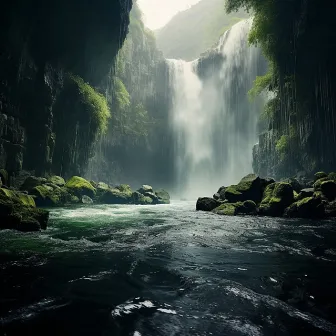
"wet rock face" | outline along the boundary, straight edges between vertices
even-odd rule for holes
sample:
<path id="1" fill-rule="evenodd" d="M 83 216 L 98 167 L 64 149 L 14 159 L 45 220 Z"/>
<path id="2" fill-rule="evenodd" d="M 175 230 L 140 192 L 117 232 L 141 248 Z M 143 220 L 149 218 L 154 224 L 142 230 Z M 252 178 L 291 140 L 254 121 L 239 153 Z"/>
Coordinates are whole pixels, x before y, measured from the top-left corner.
<path id="1" fill-rule="evenodd" d="M 55 108 L 58 98 L 64 87 L 64 75 L 69 72 L 78 75 L 95 87 L 100 85 L 104 77 L 108 74 L 128 29 L 129 13 L 132 4 L 131 0 L 114 1 L 102 0 L 85 2 L 78 0 L 67 1 L 16 0 L 3 2 L 1 10 L 4 19 L 0 20 L 0 129 L 0 168 L 6 169 L 10 176 L 16 175 L 21 169 L 34 170 L 37 177 L 53 171 L 53 162 L 60 159 L 54 157 L 54 151 L 57 140 L 62 138 L 62 131 L 67 122 L 66 118 L 62 120 L 62 125 L 55 126 L 55 119 L 59 111 Z M 67 106 L 67 111 L 71 113 L 71 106 Z M 70 143 L 66 151 L 71 148 Z M 77 165 L 83 164 L 79 161 Z"/>

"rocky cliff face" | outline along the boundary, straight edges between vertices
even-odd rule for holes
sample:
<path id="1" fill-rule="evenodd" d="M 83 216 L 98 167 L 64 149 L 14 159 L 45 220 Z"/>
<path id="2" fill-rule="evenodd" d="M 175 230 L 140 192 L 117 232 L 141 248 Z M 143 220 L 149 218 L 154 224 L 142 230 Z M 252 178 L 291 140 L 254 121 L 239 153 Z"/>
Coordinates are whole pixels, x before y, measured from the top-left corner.
<path id="1" fill-rule="evenodd" d="M 63 160 L 63 152 L 72 150 L 72 144 L 61 150 L 56 149 L 63 136 L 63 130 L 68 126 L 68 120 L 74 110 L 73 105 L 58 104 L 58 99 L 68 87 L 64 84 L 69 73 L 76 74 L 95 87 L 99 87 L 110 70 L 116 55 L 127 33 L 129 20 L 129 13 L 132 4 L 132 0 L 113 1 L 101 0 L 93 2 L 76 0 L 66 1 L 18 0 L 4 3 L 0 25 L 0 168 L 5 168 L 11 176 L 17 176 L 21 170 L 35 170 L 36 175 L 42 175 L 54 170 L 61 170 L 59 163 Z M 70 171 L 53 171 L 66 175 L 80 172 L 85 159 L 74 157 Z M 82 124 L 75 122 L 69 126 L 74 130 Z M 90 143 L 81 148 L 89 153 Z M 72 96 L 71 101 L 75 102 L 80 98 Z M 63 117 L 59 118 L 61 112 Z"/>

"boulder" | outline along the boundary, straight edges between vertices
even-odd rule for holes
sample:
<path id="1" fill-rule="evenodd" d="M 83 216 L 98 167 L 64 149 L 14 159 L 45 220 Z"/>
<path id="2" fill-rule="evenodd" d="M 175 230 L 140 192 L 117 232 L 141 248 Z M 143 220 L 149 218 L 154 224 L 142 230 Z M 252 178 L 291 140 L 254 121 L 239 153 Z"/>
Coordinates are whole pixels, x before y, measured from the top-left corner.
<path id="1" fill-rule="evenodd" d="M 23 183 L 20 188 L 20 190 L 28 191 L 30 193 L 32 189 L 33 189 L 38 186 L 40 186 L 46 183 L 48 181 L 44 178 L 32 176 L 28 176 Z"/>
<path id="2" fill-rule="evenodd" d="M 93 200 L 89 197 L 85 195 L 83 197 L 82 195 L 81 202 L 82 204 L 86 204 L 88 205 L 93 204 Z"/>
<path id="3" fill-rule="evenodd" d="M 1 189 L 0 194 L 0 229 L 13 229 L 27 232 L 28 231 L 37 231 L 41 229 L 46 229 L 49 216 L 49 212 L 41 209 L 37 209 L 34 205 L 34 201 L 30 196 L 26 195 L 22 196 L 23 195 L 19 193 L 8 189 Z"/>
<path id="4" fill-rule="evenodd" d="M 336 217 L 336 201 L 331 201 L 333 202 L 326 202 L 325 207 L 325 215 L 328 217 Z"/>
<path id="5" fill-rule="evenodd" d="M 332 181 L 325 181 L 321 183 L 321 190 L 323 195 L 330 201 L 335 199 L 336 197 L 336 182 Z"/>
<path id="6" fill-rule="evenodd" d="M 104 192 L 99 198 L 99 202 L 105 204 L 127 204 L 132 203 L 132 194 L 130 195 L 126 193 L 121 192 L 119 189 L 109 189 Z"/>
<path id="7" fill-rule="evenodd" d="M 292 187 L 295 192 L 300 193 L 301 189 L 303 188 L 299 181 L 295 178 L 287 178 L 287 179 L 280 181 L 282 182 L 289 183 Z"/>
<path id="8" fill-rule="evenodd" d="M 327 178 L 328 176 L 329 175 L 324 172 L 318 172 L 314 174 L 314 182 L 323 178 Z"/>
<path id="9" fill-rule="evenodd" d="M 242 179 L 237 185 L 232 185 L 225 189 L 224 195 L 226 200 L 230 203 L 233 203 L 242 201 L 251 200 L 257 203 L 261 201 L 263 190 L 263 185 L 265 180 L 262 181 L 257 175 L 253 174 L 249 174 Z"/>
<path id="10" fill-rule="evenodd" d="M 294 203 L 288 207 L 285 211 L 284 215 L 285 217 L 300 218 L 322 218 L 325 216 L 325 212 L 324 205 L 321 199 L 319 198 L 311 197 L 307 197 L 303 199 Z"/>
<path id="11" fill-rule="evenodd" d="M 137 190 L 138 192 L 144 195 L 146 192 L 154 192 L 152 187 L 148 185 L 144 185 L 139 189 Z"/>
<path id="12" fill-rule="evenodd" d="M 220 194 L 219 193 L 215 193 L 213 196 L 213 199 L 218 200 L 220 200 Z"/>
<path id="13" fill-rule="evenodd" d="M 85 195 L 91 197 L 89 198 L 94 198 L 96 193 L 96 189 L 92 186 L 90 182 L 89 182 L 83 178 L 76 176 L 74 176 L 68 180 L 65 186 L 69 191 L 72 194 L 80 198 Z"/>
<path id="14" fill-rule="evenodd" d="M 202 197 L 204 198 L 198 198 L 196 205 L 196 210 L 201 211 L 211 211 L 218 207 L 220 204 L 219 202 L 212 198 L 206 197 Z"/>
<path id="15" fill-rule="evenodd" d="M 328 175 L 328 179 L 334 181 L 336 181 L 336 172 L 332 172 Z"/>
<path id="16" fill-rule="evenodd" d="M 37 206 L 42 207 L 56 207 L 63 206 L 67 203 L 72 203 L 72 196 L 69 192 L 67 188 L 63 187 L 59 187 L 53 188 L 46 184 L 35 187 L 30 193 L 35 196 L 35 201 Z"/>
<path id="17" fill-rule="evenodd" d="M 268 216 L 273 216 L 275 217 L 283 215 L 284 211 L 288 206 L 294 202 L 294 194 L 292 186 L 290 184 L 282 182 L 277 182 L 271 184 L 267 186 L 264 192 L 262 201 L 257 212 L 261 215 Z"/>
<path id="18" fill-rule="evenodd" d="M 121 192 L 128 195 L 129 197 L 131 196 L 133 192 L 130 186 L 125 184 L 120 184 L 122 185 L 116 186 L 116 190 L 117 189 Z M 153 192 L 152 190 L 151 192 Z"/>
<path id="19" fill-rule="evenodd" d="M 234 216 L 238 214 L 237 208 L 243 204 L 240 202 L 236 202 L 238 203 L 223 203 L 211 211 L 214 213 L 220 215 L 230 216 Z"/>
<path id="20" fill-rule="evenodd" d="M 152 203 L 154 204 L 158 204 L 159 203 L 157 195 L 153 192 L 147 192 L 143 194 L 145 195 L 143 196 L 148 197 L 152 199 Z"/>
<path id="21" fill-rule="evenodd" d="M 65 186 L 66 182 L 65 181 L 62 177 L 58 176 L 54 175 L 56 176 L 52 176 L 47 179 L 47 183 L 49 183 L 55 185 L 59 187 L 61 187 Z"/>
<path id="22" fill-rule="evenodd" d="M 155 191 L 155 195 L 157 196 L 158 200 L 158 204 L 170 204 L 170 196 L 168 192 L 163 189 L 160 189 Z"/>
<path id="23" fill-rule="evenodd" d="M 243 202 L 229 203 L 223 203 L 212 211 L 215 213 L 221 215 L 231 216 L 242 215 L 256 215 L 257 213 L 257 207 L 256 203 L 250 200 L 248 200 Z"/>
<path id="24" fill-rule="evenodd" d="M 2 185 L 9 185 L 9 176 L 6 170 L 4 169 L 0 169 L 0 180 L 2 183 Z"/>
<path id="25" fill-rule="evenodd" d="M 224 200 L 225 200 L 225 190 L 228 189 L 224 186 L 223 186 L 219 188 L 217 192 L 218 196 L 219 194 L 219 199 Z"/>
<path id="26" fill-rule="evenodd" d="M 313 185 L 313 189 L 314 187 L 315 191 L 321 191 L 321 184 L 324 182 L 329 180 L 328 177 L 324 177 L 320 179 L 318 179 Z"/>
<path id="27" fill-rule="evenodd" d="M 306 189 L 302 189 L 299 194 L 296 198 L 297 202 L 299 200 L 301 200 L 308 197 L 312 197 L 314 194 L 314 188 L 304 188 Z"/>

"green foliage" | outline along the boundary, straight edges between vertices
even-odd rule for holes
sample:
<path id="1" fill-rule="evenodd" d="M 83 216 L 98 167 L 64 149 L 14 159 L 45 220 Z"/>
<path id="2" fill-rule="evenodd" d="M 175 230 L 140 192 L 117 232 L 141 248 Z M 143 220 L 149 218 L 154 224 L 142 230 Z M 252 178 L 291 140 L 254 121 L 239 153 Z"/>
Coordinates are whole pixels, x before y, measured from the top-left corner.
<path id="1" fill-rule="evenodd" d="M 269 67 L 269 69 L 267 73 L 263 76 L 257 76 L 255 80 L 252 88 L 249 92 L 249 96 L 252 98 L 254 98 L 260 94 L 267 89 L 270 90 L 272 82 L 273 82 L 273 72 L 271 67 Z"/>
<path id="2" fill-rule="evenodd" d="M 237 13 L 229 14 L 225 13 L 223 0 L 202 0 L 186 11 L 178 13 L 167 25 L 156 32 L 158 46 L 163 52 L 166 58 L 183 59 L 189 61 L 196 59 L 203 53 L 217 43 L 221 35 L 239 21 L 248 17 L 248 14 L 243 11 Z"/>
<path id="3" fill-rule="evenodd" d="M 276 150 L 280 156 L 281 161 L 283 161 L 289 150 L 289 136 L 287 135 L 282 135 L 279 139 L 276 144 Z"/>
<path id="4" fill-rule="evenodd" d="M 103 95 L 99 93 L 87 83 L 85 83 L 83 79 L 78 76 L 70 75 L 69 77 L 72 82 L 76 85 L 83 104 L 86 108 L 90 115 L 92 126 L 96 130 L 98 134 L 104 134 L 107 130 L 108 124 L 108 120 L 111 116 L 110 111 L 106 99 Z"/>
<path id="5" fill-rule="evenodd" d="M 115 97 L 117 104 L 117 108 L 122 111 L 123 111 L 131 105 L 130 99 L 130 95 L 122 81 L 117 77 L 115 77 L 115 83 L 114 87 L 115 93 Z"/>

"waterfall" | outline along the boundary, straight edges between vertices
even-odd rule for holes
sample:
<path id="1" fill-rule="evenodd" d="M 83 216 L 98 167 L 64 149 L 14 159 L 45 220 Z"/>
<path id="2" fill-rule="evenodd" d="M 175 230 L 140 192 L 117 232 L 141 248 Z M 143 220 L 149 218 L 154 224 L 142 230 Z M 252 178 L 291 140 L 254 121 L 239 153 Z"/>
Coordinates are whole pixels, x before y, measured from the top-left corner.
<path id="1" fill-rule="evenodd" d="M 191 62 L 187 62 L 180 60 L 167 60 L 170 74 L 170 85 L 173 93 L 170 119 L 175 141 L 175 192 L 181 197 L 193 199 L 198 196 L 211 195 L 217 190 L 219 186 L 237 183 L 242 176 L 252 172 L 252 150 L 258 139 L 257 134 L 258 117 L 262 108 L 262 104 L 259 100 L 249 101 L 248 92 L 251 88 L 257 75 L 261 75 L 265 68 L 265 63 L 258 48 L 248 44 L 248 35 L 252 21 L 248 20 L 239 22 L 222 36 L 217 47 L 211 53 L 210 65 L 203 69 L 201 65 L 207 61 L 207 56 Z"/>

